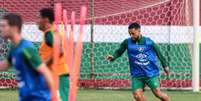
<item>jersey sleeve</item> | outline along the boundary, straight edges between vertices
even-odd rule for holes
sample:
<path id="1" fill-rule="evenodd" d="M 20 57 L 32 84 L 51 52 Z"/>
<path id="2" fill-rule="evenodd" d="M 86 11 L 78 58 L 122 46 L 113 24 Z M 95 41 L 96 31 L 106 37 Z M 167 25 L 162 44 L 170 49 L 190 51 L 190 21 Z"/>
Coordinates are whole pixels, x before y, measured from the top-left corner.
<path id="1" fill-rule="evenodd" d="M 114 52 L 113 56 L 113 60 L 112 61 L 116 60 L 116 59 L 122 55 L 124 53 L 128 46 L 128 39 L 127 39 L 123 41 L 120 45 L 118 49 Z"/>
<path id="2" fill-rule="evenodd" d="M 53 47 L 53 32 L 47 32 L 45 35 L 45 42 L 49 47 Z"/>
<path id="3" fill-rule="evenodd" d="M 163 67 L 169 66 L 168 65 L 168 63 L 166 59 L 162 54 L 159 48 L 158 43 L 157 45 L 154 41 L 153 44 L 153 49 L 155 50 L 156 54 L 160 61 Z"/>
<path id="4" fill-rule="evenodd" d="M 36 69 L 42 64 L 42 61 L 37 50 L 34 48 L 27 48 L 23 49 L 23 56 L 25 60 L 31 68 Z"/>

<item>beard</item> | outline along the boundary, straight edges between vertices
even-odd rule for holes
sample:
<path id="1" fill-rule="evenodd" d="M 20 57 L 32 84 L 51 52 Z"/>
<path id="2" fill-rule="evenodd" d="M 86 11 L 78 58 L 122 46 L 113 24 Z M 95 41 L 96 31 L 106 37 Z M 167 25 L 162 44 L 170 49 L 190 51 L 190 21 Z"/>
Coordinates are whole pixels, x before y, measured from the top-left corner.
<path id="1" fill-rule="evenodd" d="M 43 31 L 43 27 L 39 25 L 38 28 L 39 30 Z"/>
<path id="2" fill-rule="evenodd" d="M 140 39 L 140 36 L 136 37 L 132 37 L 133 40 L 136 41 Z"/>
<path id="3" fill-rule="evenodd" d="M 38 29 L 41 31 L 45 31 L 45 26 L 41 25 L 38 25 Z"/>

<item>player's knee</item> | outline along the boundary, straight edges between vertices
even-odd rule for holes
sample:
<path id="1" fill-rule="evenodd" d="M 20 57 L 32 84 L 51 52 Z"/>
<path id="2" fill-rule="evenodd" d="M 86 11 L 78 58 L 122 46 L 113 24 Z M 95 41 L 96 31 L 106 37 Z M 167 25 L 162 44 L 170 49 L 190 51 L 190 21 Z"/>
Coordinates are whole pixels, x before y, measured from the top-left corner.
<path id="1" fill-rule="evenodd" d="M 140 93 L 137 92 L 133 94 L 134 98 L 137 99 L 142 99 L 143 95 Z"/>
<path id="2" fill-rule="evenodd" d="M 156 94 L 155 93 L 155 97 L 159 98 L 160 99 L 164 98 L 163 97 L 160 93 Z"/>
<path id="3" fill-rule="evenodd" d="M 170 99 L 167 95 L 163 93 L 158 93 L 160 94 L 156 94 L 155 96 L 163 101 L 170 101 Z"/>
<path id="4" fill-rule="evenodd" d="M 166 94 L 162 92 L 158 89 L 156 90 L 154 90 L 154 94 L 157 98 L 161 99 L 165 99 L 163 100 L 168 99 L 170 98 L 166 95 Z"/>
<path id="5" fill-rule="evenodd" d="M 159 89 L 155 89 L 157 90 L 154 90 L 154 94 L 156 97 L 161 99 L 162 98 L 163 98 L 162 94 L 163 95 L 161 91 Z"/>

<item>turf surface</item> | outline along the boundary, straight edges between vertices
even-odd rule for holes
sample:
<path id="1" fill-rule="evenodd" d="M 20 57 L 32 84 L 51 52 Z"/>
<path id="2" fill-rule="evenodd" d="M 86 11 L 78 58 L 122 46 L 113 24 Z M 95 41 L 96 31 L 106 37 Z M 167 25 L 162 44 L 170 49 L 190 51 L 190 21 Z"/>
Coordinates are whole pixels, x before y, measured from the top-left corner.
<path id="1" fill-rule="evenodd" d="M 80 90 L 78 93 L 77 97 L 77 101 L 135 101 L 132 98 L 131 92 L 127 90 Z M 172 101 L 201 101 L 201 93 L 193 93 L 189 91 L 163 91 L 166 92 L 170 96 Z M 18 95 L 16 90 L 0 90 L 0 101 L 17 101 L 18 99 Z M 148 101 L 159 101 L 152 95 L 150 91 L 146 91 L 144 94 L 147 98 Z"/>

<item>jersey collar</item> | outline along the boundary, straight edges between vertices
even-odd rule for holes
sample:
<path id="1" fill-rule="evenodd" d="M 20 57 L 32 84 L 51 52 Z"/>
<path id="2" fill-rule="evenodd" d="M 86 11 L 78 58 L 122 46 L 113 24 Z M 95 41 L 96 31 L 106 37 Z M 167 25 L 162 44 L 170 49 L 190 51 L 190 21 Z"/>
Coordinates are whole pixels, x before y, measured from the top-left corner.
<path id="1" fill-rule="evenodd" d="M 141 34 L 140 39 L 136 40 L 133 40 L 133 42 L 135 42 L 137 44 L 143 44 L 144 42 L 144 38 Z"/>

